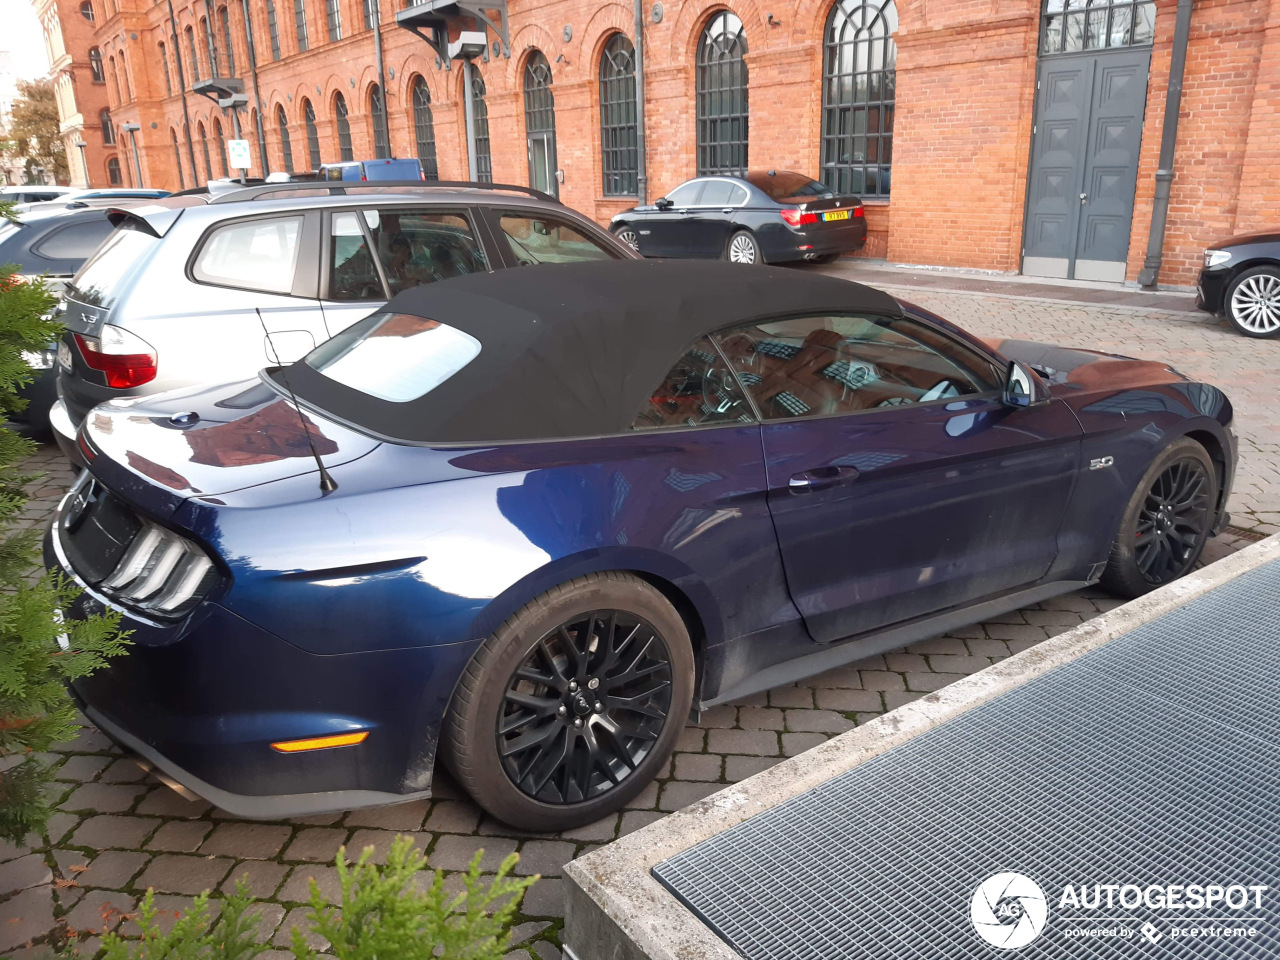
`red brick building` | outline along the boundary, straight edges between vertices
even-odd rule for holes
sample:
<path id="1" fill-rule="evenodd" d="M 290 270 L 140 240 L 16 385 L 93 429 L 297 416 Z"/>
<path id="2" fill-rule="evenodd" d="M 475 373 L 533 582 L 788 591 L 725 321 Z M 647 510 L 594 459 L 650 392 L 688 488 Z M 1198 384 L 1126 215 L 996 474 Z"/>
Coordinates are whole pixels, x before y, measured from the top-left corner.
<path id="1" fill-rule="evenodd" d="M 871 235 L 865 254 L 900 262 L 1133 281 L 1147 252 L 1178 0 L 643 0 L 645 167 L 650 201 L 699 171 L 742 164 L 794 169 L 865 194 Z M 468 177 L 462 61 L 447 69 L 424 39 L 397 25 L 394 0 L 381 0 L 382 80 L 379 76 L 373 29 L 378 0 L 100 0 L 91 0 L 114 124 L 138 123 L 138 160 L 145 185 L 189 186 L 226 173 L 222 141 L 232 136 L 232 117 L 190 90 L 193 80 L 216 74 L 243 78 L 249 103 L 239 112 L 259 173 L 385 153 L 415 157 L 442 180 Z M 508 52 L 487 28 L 485 55 L 476 58 L 477 162 L 499 182 L 529 183 L 553 157 L 563 201 L 601 220 L 635 202 L 633 9 L 632 3 L 510 0 Z M 1192 10 L 1161 282 L 1192 284 L 1204 244 L 1216 238 L 1280 221 L 1280 0 L 1186 0 Z M 454 17 L 449 35 L 479 24 Z"/>
<path id="2" fill-rule="evenodd" d="M 41 26 L 60 118 L 60 132 L 67 158 L 70 184 L 83 187 L 102 187 L 123 182 L 114 126 L 108 105 L 106 79 L 95 35 L 94 4 L 83 0 L 34 0 L 34 7 Z"/>

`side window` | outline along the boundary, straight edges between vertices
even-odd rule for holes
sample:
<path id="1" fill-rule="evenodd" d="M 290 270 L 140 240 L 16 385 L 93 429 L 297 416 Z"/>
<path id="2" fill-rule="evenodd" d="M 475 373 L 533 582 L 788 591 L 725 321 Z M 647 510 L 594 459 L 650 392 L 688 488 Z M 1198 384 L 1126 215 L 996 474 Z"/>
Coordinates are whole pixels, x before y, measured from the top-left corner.
<path id="1" fill-rule="evenodd" d="M 693 181 L 681 185 L 666 196 L 675 207 L 683 207 L 695 204 L 698 200 L 698 196 L 703 187 L 704 181 Z"/>
<path id="2" fill-rule="evenodd" d="M 293 286 L 302 222 L 301 216 L 237 222 L 215 229 L 207 238 L 195 261 L 193 273 L 197 280 L 208 283 L 283 294 L 291 293 Z"/>
<path id="3" fill-rule="evenodd" d="M 57 230 L 33 247 L 33 251 L 40 256 L 51 259 L 86 260 L 109 235 L 114 230 L 109 220 L 102 218 L 71 225 Z"/>
<path id="4" fill-rule="evenodd" d="M 693 343 L 654 391 L 631 425 L 632 430 L 689 427 L 736 422 L 753 423 L 755 418 L 731 373 L 708 338 L 704 337 Z"/>
<path id="5" fill-rule="evenodd" d="M 993 369 L 984 360 L 932 329 L 909 318 L 845 315 L 798 318 L 740 326 L 714 335 L 765 420 L 854 413 L 865 410 L 954 398 L 994 389 Z"/>
<path id="6" fill-rule="evenodd" d="M 619 254 L 572 226 L 556 219 L 504 213 L 499 220 L 501 228 L 517 261 L 522 265 L 581 261 L 619 259 Z"/>
<path id="7" fill-rule="evenodd" d="M 386 298 L 381 279 L 362 229 L 359 214 L 353 211 L 334 213 L 330 220 L 329 272 L 327 298 L 333 301 L 380 301 Z"/>
<path id="8" fill-rule="evenodd" d="M 392 295 L 415 286 L 466 274 L 487 272 L 487 262 L 468 219 L 462 214 L 426 210 L 389 208 L 363 211 Z"/>
<path id="9" fill-rule="evenodd" d="M 715 180 L 707 182 L 699 199 L 699 206 L 723 206 L 741 202 L 745 193 L 742 189 L 725 180 Z"/>

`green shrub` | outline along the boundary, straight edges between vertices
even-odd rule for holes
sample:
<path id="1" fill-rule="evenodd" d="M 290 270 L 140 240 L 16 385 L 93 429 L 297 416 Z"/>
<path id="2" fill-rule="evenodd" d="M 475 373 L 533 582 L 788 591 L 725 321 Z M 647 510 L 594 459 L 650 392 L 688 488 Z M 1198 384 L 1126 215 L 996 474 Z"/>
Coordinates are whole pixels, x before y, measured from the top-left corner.
<path id="1" fill-rule="evenodd" d="M 365 848 L 356 864 L 346 863 L 345 848 L 339 850 L 335 861 L 342 894 L 340 904 L 330 905 L 312 880 L 307 930 L 292 929 L 292 951 L 297 960 L 316 960 L 323 956 L 351 960 L 499 960 L 507 951 L 509 930 L 525 890 L 539 878 L 513 879 L 510 875 L 519 855 L 509 854 L 492 880 L 481 875 L 480 867 L 483 851 L 478 851 L 462 878 L 463 890 L 448 894 L 442 872 L 424 872 L 425 856 L 414 848 L 411 836 L 399 836 L 392 842 L 384 866 L 372 862 L 374 847 Z M 104 936 L 105 960 L 252 960 L 269 947 L 255 942 L 257 923 L 248 890 L 241 880 L 214 922 L 209 919 L 207 893 L 198 897 L 167 934 L 156 925 L 153 893 L 149 889 L 139 909 L 140 940 L 126 940 L 114 933 Z M 329 945 L 321 951 L 308 946 L 308 932 L 323 938 Z"/>
<path id="2" fill-rule="evenodd" d="M 47 801 L 48 766 L 34 757 L 58 741 L 73 738 L 78 728 L 74 708 L 64 684 L 87 675 L 126 650 L 117 615 L 61 623 L 60 613 L 80 591 L 53 576 L 37 577 L 39 530 L 18 528 L 27 499 L 25 485 L 36 478 L 22 473 L 20 463 L 36 452 L 33 442 L 0 426 L 0 838 L 18 844 L 30 831 L 42 832 L 50 812 Z M 22 351 L 41 351 L 59 335 L 60 325 L 48 317 L 56 301 L 42 279 L 15 279 L 16 267 L 0 267 L 0 416 L 17 411 L 24 405 L 16 391 L 33 376 Z M 9 206 L 0 204 L 0 218 L 10 218 Z M 59 636 L 64 637 L 66 648 L 59 648 Z"/>

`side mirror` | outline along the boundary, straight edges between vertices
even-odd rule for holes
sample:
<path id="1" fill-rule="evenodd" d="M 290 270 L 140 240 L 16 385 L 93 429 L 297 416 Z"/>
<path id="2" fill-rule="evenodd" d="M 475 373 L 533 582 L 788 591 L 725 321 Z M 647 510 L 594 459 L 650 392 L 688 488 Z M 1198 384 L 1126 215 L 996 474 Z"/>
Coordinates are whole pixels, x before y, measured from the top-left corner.
<path id="1" fill-rule="evenodd" d="M 655 207 L 660 210 L 665 210 L 671 208 L 674 202 L 667 198 L 663 197 L 656 200 L 655 203 Z"/>
<path id="2" fill-rule="evenodd" d="M 1007 406 L 1024 408 L 1040 405 L 1048 402 L 1050 398 L 1048 390 L 1040 379 L 1030 368 L 1016 361 L 1011 361 L 1008 366 L 1003 393 L 1003 401 Z"/>

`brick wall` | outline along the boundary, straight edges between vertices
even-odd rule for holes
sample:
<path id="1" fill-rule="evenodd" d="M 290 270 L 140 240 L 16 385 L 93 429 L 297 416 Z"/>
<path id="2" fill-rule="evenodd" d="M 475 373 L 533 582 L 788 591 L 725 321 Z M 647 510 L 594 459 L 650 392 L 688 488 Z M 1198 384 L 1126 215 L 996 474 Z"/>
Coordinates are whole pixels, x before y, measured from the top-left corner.
<path id="1" fill-rule="evenodd" d="M 1019 270 L 1041 0 L 899 0 L 898 59 L 892 201 L 868 204 L 869 243 L 863 254 L 897 261 L 1010 271 Z M 1195 11 L 1162 280 L 1183 285 L 1192 282 L 1202 247 L 1215 238 L 1276 220 L 1280 135 L 1280 0 L 1197 0 Z M 660 24 L 646 17 L 646 108 L 650 201 L 696 172 L 693 62 L 700 31 L 714 11 L 729 8 L 741 18 L 748 41 L 751 165 L 819 172 L 822 40 L 831 0 L 669 0 Z M 475 64 L 485 82 L 494 180 L 528 183 L 522 77 L 528 51 L 541 49 L 552 67 L 562 199 L 602 221 L 635 201 L 603 195 L 598 74 L 600 54 L 612 33 L 633 34 L 632 4 L 575 0 L 511 0 L 511 54 Z M 341 0 L 344 39 L 329 43 L 322 0 L 306 0 L 310 50 L 298 53 L 291 0 L 275 0 L 282 60 L 271 61 L 265 0 L 251 0 L 268 169 L 281 170 L 284 161 L 276 111 L 285 108 L 295 168 L 309 167 L 302 117 L 305 100 L 315 107 L 323 161 L 339 159 L 333 105 L 339 92 L 348 104 L 355 156 L 373 156 L 369 90 L 377 80 L 372 33 L 364 29 L 360 0 Z M 166 93 L 157 45 L 167 45 L 172 89 L 178 90 L 167 4 L 119 0 L 117 12 L 95 24 L 98 43 L 128 71 L 133 87 L 111 106 L 117 122 L 138 121 L 146 183 L 178 186 L 171 136 L 179 138 L 184 183 L 193 184 L 184 125 L 184 98 Z M 434 52 L 419 38 L 394 26 L 392 0 L 382 0 L 389 135 L 396 156 L 415 156 L 411 84 L 421 74 L 430 88 L 438 165 L 442 179 L 467 178 L 461 67 L 437 69 Z M 1160 0 L 1128 266 L 1131 280 L 1141 266 L 1149 224 L 1176 0 Z M 195 183 L 205 178 L 198 130 L 231 125 L 208 101 L 187 93 L 185 106 L 198 160 Z M 174 0 L 176 24 L 188 87 L 191 81 L 185 32 L 207 14 L 204 0 Z M 236 62 L 256 109 L 239 1 L 231 4 Z M 246 135 L 252 142 L 257 175 L 265 169 L 245 113 Z M 206 47 L 199 41 L 200 76 L 208 76 Z M 212 166 L 219 172 L 216 137 L 211 136 Z"/>

